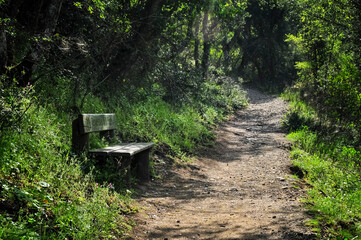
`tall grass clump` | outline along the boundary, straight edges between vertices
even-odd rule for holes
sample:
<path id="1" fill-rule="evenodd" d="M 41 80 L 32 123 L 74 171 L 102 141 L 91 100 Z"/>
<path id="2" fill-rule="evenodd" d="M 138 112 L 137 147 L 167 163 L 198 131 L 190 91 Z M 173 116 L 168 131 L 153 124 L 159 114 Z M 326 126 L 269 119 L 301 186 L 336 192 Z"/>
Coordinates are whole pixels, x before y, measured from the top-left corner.
<path id="1" fill-rule="evenodd" d="M 214 128 L 216 124 L 222 121 L 235 110 L 246 106 L 247 102 L 246 97 L 246 93 L 237 85 L 227 79 L 215 79 L 202 83 L 197 92 L 189 96 L 183 96 L 182 101 L 174 102 L 168 100 L 168 93 L 157 84 L 155 84 L 149 89 L 139 89 L 137 97 L 131 97 L 142 101 L 135 101 L 128 98 L 122 98 L 119 100 L 113 100 L 114 103 L 112 107 L 116 113 L 118 121 L 119 136 L 124 141 L 151 141 L 156 143 L 156 148 L 161 151 L 165 151 L 169 154 L 176 157 L 181 157 L 185 155 L 194 154 L 197 148 L 211 143 L 214 138 Z"/>
<path id="2" fill-rule="evenodd" d="M 203 144 L 210 140 L 213 136 L 212 132 L 208 129 L 204 119 L 201 114 L 189 106 L 184 106 L 179 109 L 176 108 L 158 98 L 153 98 L 143 103 L 139 103 L 135 105 L 125 113 L 123 109 L 116 112 L 119 120 L 119 128 L 123 139 L 134 140 L 152 141 L 161 145 L 166 145 L 172 150 L 173 154 L 178 154 L 182 151 L 191 152 L 195 150 L 197 144 Z"/>
<path id="3" fill-rule="evenodd" d="M 291 106 L 290 113 L 286 116 L 284 125 L 290 130 L 289 138 L 295 143 L 291 152 L 291 156 L 295 165 L 303 170 L 306 182 L 310 185 L 306 201 L 315 219 L 309 222 L 309 225 L 313 226 L 315 231 L 319 232 L 320 237 L 331 239 L 357 239 L 361 234 L 361 164 L 361 157 L 359 147 L 355 142 L 355 137 L 352 133 L 352 127 L 348 126 L 336 125 L 331 121 L 328 122 L 326 117 L 318 114 L 297 96 L 299 92 L 295 93 L 290 91 L 283 96 L 291 102 Z"/>

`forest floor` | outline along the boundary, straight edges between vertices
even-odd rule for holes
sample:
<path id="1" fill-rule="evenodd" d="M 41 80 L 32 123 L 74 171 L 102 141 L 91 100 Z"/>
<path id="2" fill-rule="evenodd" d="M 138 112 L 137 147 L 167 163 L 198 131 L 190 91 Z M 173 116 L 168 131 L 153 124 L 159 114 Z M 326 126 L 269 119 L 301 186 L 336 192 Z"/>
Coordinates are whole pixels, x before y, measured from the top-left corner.
<path id="1" fill-rule="evenodd" d="M 172 164 L 169 160 L 155 156 L 156 170 L 162 177 L 138 188 L 138 193 L 135 197 L 139 203 L 141 209 L 136 217 L 136 225 L 133 230 L 131 239 L 240 239 L 244 240 L 275 239 L 314 239 L 314 234 L 304 226 L 305 222 L 309 217 L 300 199 L 305 196 L 305 184 L 292 177 L 291 164 L 289 157 L 290 142 L 285 138 L 285 132 L 280 125 L 281 120 L 287 111 L 288 104 L 284 101 L 277 97 L 265 94 L 253 89 L 247 89 L 250 105 L 245 109 L 238 112 L 228 121 L 218 128 L 216 141 L 214 146 L 202 150 L 196 159 L 190 163 L 179 164 Z"/>

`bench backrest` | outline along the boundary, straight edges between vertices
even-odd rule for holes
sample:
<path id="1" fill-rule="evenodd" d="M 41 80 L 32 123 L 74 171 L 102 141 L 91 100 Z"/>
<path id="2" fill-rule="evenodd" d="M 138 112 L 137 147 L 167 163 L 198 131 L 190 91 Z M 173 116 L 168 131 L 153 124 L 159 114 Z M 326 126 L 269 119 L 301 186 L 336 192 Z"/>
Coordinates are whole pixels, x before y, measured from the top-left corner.
<path id="1" fill-rule="evenodd" d="M 78 117 L 78 125 L 80 133 L 83 134 L 94 132 L 98 132 L 112 130 L 116 129 L 117 125 L 116 122 L 116 118 L 115 114 L 80 114 Z"/>
<path id="2" fill-rule="evenodd" d="M 74 120 L 72 124 L 72 148 L 75 153 L 80 153 L 84 151 L 88 150 L 89 140 L 89 133 L 96 132 L 100 132 L 100 136 L 106 138 L 109 142 L 114 136 L 114 131 L 117 127 L 115 114 L 111 114 L 80 114 L 77 119 Z"/>

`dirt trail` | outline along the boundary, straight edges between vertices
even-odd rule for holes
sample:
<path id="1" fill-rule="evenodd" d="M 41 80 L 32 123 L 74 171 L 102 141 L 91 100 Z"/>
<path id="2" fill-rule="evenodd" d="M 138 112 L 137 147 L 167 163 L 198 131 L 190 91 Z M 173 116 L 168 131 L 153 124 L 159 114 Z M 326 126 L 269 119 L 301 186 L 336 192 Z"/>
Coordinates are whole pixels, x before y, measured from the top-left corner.
<path id="1" fill-rule="evenodd" d="M 247 89 L 250 100 L 250 104 L 248 108 L 239 112 L 217 131 L 217 141 L 214 147 L 204 150 L 198 159 L 188 165 L 170 168 L 161 180 L 155 180 L 139 189 L 139 194 L 138 198 L 140 205 L 146 207 L 137 215 L 137 224 L 132 235 L 134 239 L 264 239 L 312 239 L 313 235 L 302 225 L 307 216 L 298 198 L 304 194 L 291 177 L 289 154 L 287 150 L 291 144 L 286 140 L 284 131 L 280 127 L 280 122 L 287 109 L 287 103 L 278 98 L 263 94 L 253 89 Z"/>

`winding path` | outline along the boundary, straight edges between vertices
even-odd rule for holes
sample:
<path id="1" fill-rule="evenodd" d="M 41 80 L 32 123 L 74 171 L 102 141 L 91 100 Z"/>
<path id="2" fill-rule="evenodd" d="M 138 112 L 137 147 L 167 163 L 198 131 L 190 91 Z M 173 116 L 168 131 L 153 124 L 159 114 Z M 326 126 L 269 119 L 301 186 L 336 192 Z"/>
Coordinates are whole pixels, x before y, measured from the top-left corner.
<path id="1" fill-rule="evenodd" d="M 313 235 L 304 226 L 304 221 L 308 218 L 299 200 L 304 193 L 295 180 L 291 176 L 289 155 L 288 151 L 290 144 L 286 139 L 284 131 L 280 128 L 280 122 L 287 109 L 287 103 L 276 97 L 264 94 L 253 89 L 247 89 L 250 103 L 247 109 L 239 111 L 234 117 L 222 125 L 217 132 L 217 140 L 213 148 L 205 149 L 195 161 L 190 164 L 177 165 L 164 171 L 163 179 L 155 180 L 139 189 L 138 201 L 144 208 L 137 216 L 137 225 L 133 231 L 132 239 L 251 239 L 293 239 L 312 239 Z M 163 162 L 162 158 L 156 161 Z"/>

